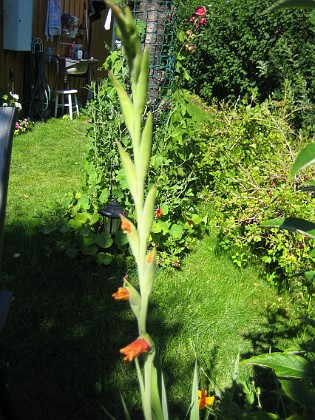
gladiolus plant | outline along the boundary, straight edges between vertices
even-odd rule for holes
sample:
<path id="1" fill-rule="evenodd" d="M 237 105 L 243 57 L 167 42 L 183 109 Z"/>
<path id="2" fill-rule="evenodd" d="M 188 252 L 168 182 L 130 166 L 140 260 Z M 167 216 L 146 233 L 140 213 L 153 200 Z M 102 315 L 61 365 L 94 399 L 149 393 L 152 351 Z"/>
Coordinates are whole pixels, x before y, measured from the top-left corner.
<path id="1" fill-rule="evenodd" d="M 163 211 L 159 208 L 155 208 L 156 186 L 154 185 L 146 192 L 146 181 L 151 155 L 152 133 L 152 113 L 150 112 L 144 117 L 145 110 L 147 103 L 148 77 L 149 70 L 147 50 L 142 51 L 140 40 L 129 7 L 124 8 L 124 12 L 112 2 L 107 2 L 108 6 L 112 9 L 119 31 L 119 36 L 122 42 L 126 56 L 130 75 L 131 94 L 129 96 L 121 84 L 110 72 L 111 78 L 116 88 L 127 128 L 131 139 L 132 153 L 128 153 L 119 141 L 117 144 L 122 164 L 125 170 L 128 185 L 135 207 L 135 224 L 125 216 L 121 215 L 122 229 L 127 236 L 131 251 L 135 259 L 137 267 L 139 290 L 132 286 L 125 277 L 123 285 L 113 295 L 114 300 L 128 300 L 138 324 L 138 337 L 119 351 L 127 362 L 135 361 L 141 395 L 143 413 L 146 420 L 159 419 L 168 420 L 168 409 L 163 376 L 162 372 L 158 371 L 155 363 L 156 353 L 155 345 L 147 330 L 146 324 L 149 298 L 152 291 L 156 264 L 156 253 L 155 249 L 148 251 L 148 241 L 154 218 L 163 216 Z M 195 379 L 193 391 L 194 401 L 191 418 L 199 418 L 197 378 L 195 369 Z M 127 408 L 124 406 L 126 417 L 130 418 Z M 144 364 L 140 363 L 140 356 Z"/>

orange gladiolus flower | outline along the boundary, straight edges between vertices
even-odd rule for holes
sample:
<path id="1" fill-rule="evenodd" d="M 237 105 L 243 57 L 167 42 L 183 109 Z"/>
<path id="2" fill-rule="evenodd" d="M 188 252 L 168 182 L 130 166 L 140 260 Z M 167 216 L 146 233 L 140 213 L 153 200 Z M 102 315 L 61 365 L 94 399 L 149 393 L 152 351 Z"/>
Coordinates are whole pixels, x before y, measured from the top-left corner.
<path id="1" fill-rule="evenodd" d="M 213 396 L 211 396 L 207 397 L 207 391 L 205 390 L 198 390 L 198 399 L 199 409 L 203 409 L 207 407 L 208 406 L 213 406 L 215 401 L 215 397 Z"/>
<path id="2" fill-rule="evenodd" d="M 124 360 L 125 361 L 133 361 L 135 357 L 136 358 L 141 354 L 149 351 L 151 347 L 149 343 L 144 339 L 140 337 L 122 349 L 120 349 L 120 353 L 124 355 L 125 355 Z"/>
<path id="3" fill-rule="evenodd" d="M 132 225 L 131 224 L 126 218 L 122 218 L 122 221 L 121 226 L 122 230 L 128 233 L 131 233 L 132 229 Z"/>
<path id="4" fill-rule="evenodd" d="M 116 300 L 129 300 L 130 298 L 130 293 L 128 289 L 123 287 L 119 287 L 117 291 L 118 292 L 113 293 L 112 296 Z"/>

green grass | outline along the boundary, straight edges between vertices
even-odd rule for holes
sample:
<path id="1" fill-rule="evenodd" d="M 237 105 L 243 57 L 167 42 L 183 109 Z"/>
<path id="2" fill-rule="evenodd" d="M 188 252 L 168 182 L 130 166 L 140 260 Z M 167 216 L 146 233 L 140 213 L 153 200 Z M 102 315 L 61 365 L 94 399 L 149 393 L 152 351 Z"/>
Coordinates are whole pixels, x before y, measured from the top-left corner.
<path id="1" fill-rule="evenodd" d="M 119 417 L 121 413 L 120 392 L 131 406 L 137 402 L 137 383 L 133 364 L 124 363 L 118 350 L 137 337 L 136 325 L 127 303 L 114 302 L 110 295 L 120 286 L 124 272 L 100 267 L 83 259 L 72 260 L 61 254 L 47 255 L 45 251 L 46 238 L 39 231 L 41 220 L 37 216 L 45 211 L 47 202 L 59 198 L 69 191 L 78 189 L 82 181 L 82 158 L 85 148 L 85 125 L 83 121 L 53 120 L 36 125 L 34 132 L 15 138 L 13 149 L 2 270 L 2 288 L 13 290 L 15 297 L 0 343 L 0 356 L 10 362 L 10 392 L 16 409 L 23 419 L 41 420 L 92 419 L 104 418 L 101 405 Z M 216 253 L 216 239 L 215 232 L 198 242 L 193 252 L 184 260 L 181 271 L 158 271 L 150 308 L 149 330 L 161 349 L 161 357 L 174 418 L 182 418 L 188 408 L 195 356 L 199 359 L 201 385 L 225 389 L 230 386 L 235 362 L 238 352 L 242 357 L 268 350 L 269 346 L 283 346 L 297 334 L 296 314 L 290 301 L 284 297 L 280 300 L 276 293 L 258 278 L 260 266 L 239 270 L 226 256 Z M 242 367 L 240 375 L 248 378 L 249 371 Z M 101 392 L 95 392 L 96 381 L 102 384 Z"/>
<path id="2" fill-rule="evenodd" d="M 9 225 L 25 221 L 28 225 L 31 221 L 37 223 L 34 218 L 43 211 L 44 205 L 59 198 L 68 192 L 80 188 L 83 182 L 82 159 L 85 149 L 85 133 L 87 125 L 84 121 L 79 119 L 72 121 L 66 119 L 62 120 L 51 119 L 45 123 L 37 123 L 33 132 L 16 136 L 13 145 L 7 205 L 7 218 L 6 223 Z"/>

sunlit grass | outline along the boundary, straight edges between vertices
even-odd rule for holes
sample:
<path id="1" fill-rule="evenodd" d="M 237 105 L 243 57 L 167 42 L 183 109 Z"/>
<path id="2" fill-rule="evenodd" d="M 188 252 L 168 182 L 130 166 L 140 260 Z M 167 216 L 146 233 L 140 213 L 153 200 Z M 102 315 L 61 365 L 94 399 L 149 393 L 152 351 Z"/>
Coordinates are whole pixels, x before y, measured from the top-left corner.
<path id="1" fill-rule="evenodd" d="M 13 143 L 7 205 L 7 216 L 6 223 L 10 225 L 16 222 L 30 221 L 34 222 L 34 219 L 47 203 L 62 197 L 66 193 L 80 188 L 83 181 L 83 158 L 85 151 L 85 138 L 86 125 L 83 120 L 60 120 L 52 119 L 44 123 L 36 123 L 32 132 L 16 136 Z"/>

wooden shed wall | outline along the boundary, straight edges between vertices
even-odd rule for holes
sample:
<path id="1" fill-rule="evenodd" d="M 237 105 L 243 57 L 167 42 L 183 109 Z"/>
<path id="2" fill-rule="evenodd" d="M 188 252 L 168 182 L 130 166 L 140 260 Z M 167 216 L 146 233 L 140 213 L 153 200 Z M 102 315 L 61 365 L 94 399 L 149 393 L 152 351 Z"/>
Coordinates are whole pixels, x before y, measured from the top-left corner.
<path id="1" fill-rule="evenodd" d="M 3 48 L 3 0 L 0 0 L 0 92 L 4 89 L 9 89 L 20 95 L 20 99 L 23 103 L 23 90 L 25 61 L 29 57 L 29 53 L 5 50 Z M 51 47 L 53 56 L 67 56 L 68 52 L 68 46 L 59 44 L 61 42 L 71 42 L 72 40 L 59 37 L 55 37 L 53 41 L 46 41 L 45 30 L 47 7 L 48 0 L 33 0 L 33 23 L 32 34 L 33 38 L 39 38 L 43 44 L 43 49 L 45 52 L 47 47 Z M 91 50 L 91 56 L 99 60 L 99 65 L 92 66 L 96 78 L 105 77 L 105 73 L 98 69 L 108 54 L 105 48 L 105 43 L 111 45 L 111 31 L 105 31 L 104 26 L 107 11 L 105 11 L 99 20 L 95 21 L 92 25 Z M 84 13 L 84 5 L 88 6 L 88 0 L 61 0 L 62 8 L 61 13 L 67 13 L 79 17 L 79 24 L 82 24 Z M 50 64 L 45 62 L 45 72 L 47 80 L 51 90 L 62 87 L 63 81 L 62 77 L 57 77 L 57 67 L 53 59 Z M 71 75 L 69 78 L 69 87 L 77 89 L 82 100 L 85 100 L 87 91 L 86 88 L 87 80 L 86 75 Z M 84 31 L 83 41 L 79 40 L 83 45 L 83 51 L 87 51 L 86 38 L 86 34 Z"/>

